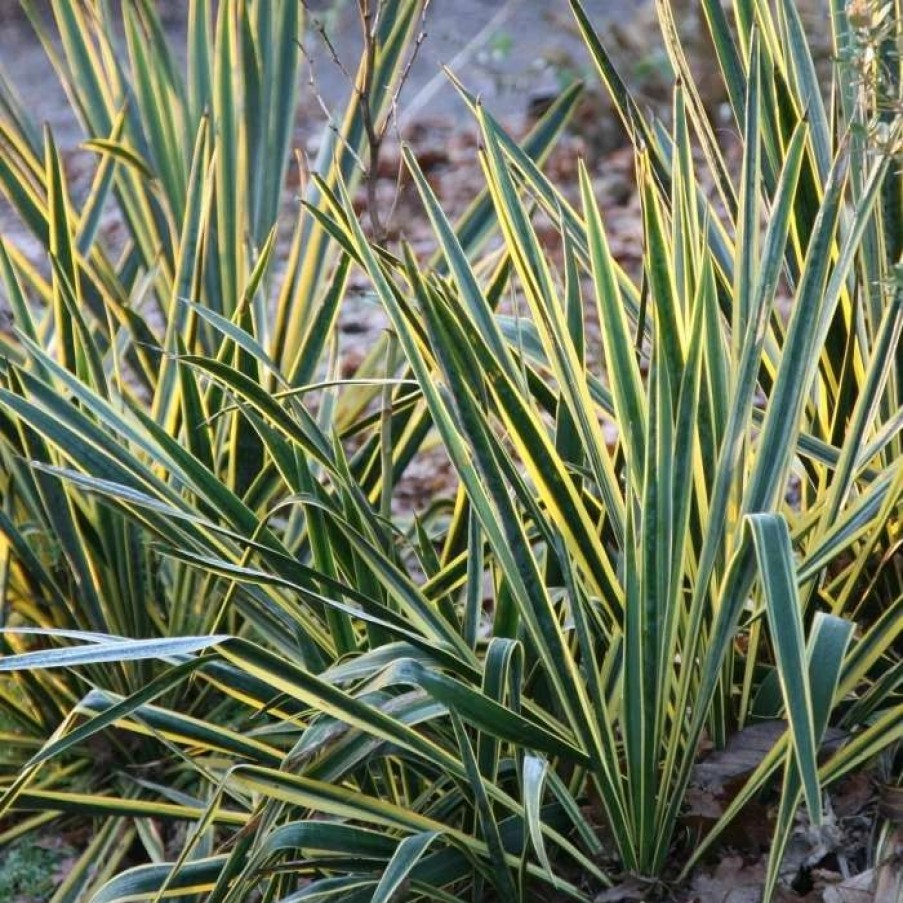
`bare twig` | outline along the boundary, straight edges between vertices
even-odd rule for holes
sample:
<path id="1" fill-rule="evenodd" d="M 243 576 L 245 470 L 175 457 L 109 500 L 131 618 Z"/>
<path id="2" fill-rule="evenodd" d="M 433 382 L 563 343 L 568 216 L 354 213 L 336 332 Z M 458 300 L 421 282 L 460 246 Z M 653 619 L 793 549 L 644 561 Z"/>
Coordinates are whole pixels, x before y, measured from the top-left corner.
<path id="1" fill-rule="evenodd" d="M 381 243 L 385 237 L 385 230 L 379 215 L 377 189 L 379 159 L 384 133 L 377 130 L 373 118 L 372 102 L 374 77 L 377 47 L 378 3 L 376 15 L 374 15 L 370 0 L 358 0 L 362 35 L 364 44 L 361 73 L 358 88 L 359 107 L 368 143 L 367 199 L 369 219 L 375 240 Z"/>
<path id="2" fill-rule="evenodd" d="M 308 0 L 302 0 L 303 7 L 310 14 L 312 26 L 329 52 L 332 59 L 344 77 L 349 86 L 353 86 L 354 82 L 351 76 L 342 62 L 330 38 L 323 21 L 312 14 L 308 5 Z M 309 60 L 313 66 L 312 58 L 308 57 Z M 305 49 L 302 47 L 302 54 Z"/>
<path id="3" fill-rule="evenodd" d="M 344 139 L 315 83 L 315 62 L 302 43 L 298 44 L 310 67 L 310 82 L 315 97 L 326 117 L 328 127 L 352 156 L 363 172 L 366 180 L 367 210 L 372 238 L 379 243 L 384 243 L 387 233 L 386 223 L 392 219 L 400 191 L 402 175 L 402 168 L 400 163 L 392 205 L 385 220 L 381 217 L 378 193 L 380 158 L 386 136 L 390 128 L 400 136 L 398 121 L 398 100 L 404 86 L 408 80 L 426 36 L 423 26 L 431 0 L 424 0 L 421 16 L 421 28 L 415 39 L 385 113 L 378 113 L 382 105 L 378 93 L 383 87 L 376 84 L 380 21 L 387 13 L 386 0 L 357 0 L 359 21 L 363 45 L 361 61 L 356 80 L 352 79 L 322 21 L 311 14 L 312 26 L 319 36 L 329 55 L 354 92 L 367 144 L 367 160 L 366 165 L 359 155 Z M 308 0 L 302 0 L 309 13 Z"/>
<path id="4" fill-rule="evenodd" d="M 389 111 L 382 124 L 381 130 L 384 137 L 391 123 L 396 139 L 400 146 L 402 139 L 400 121 L 398 113 L 398 103 L 401 92 L 407 82 L 427 35 L 425 25 L 430 6 L 432 0 L 425 0 L 421 14 L 420 29 L 415 39 L 412 50 L 399 79 L 391 100 Z M 401 192 L 404 164 L 401 157 L 399 157 L 392 202 L 385 220 L 390 223 L 393 218 Z"/>
<path id="5" fill-rule="evenodd" d="M 353 147 L 348 143 L 335 120 L 329 107 L 317 86 L 316 63 L 314 55 L 310 53 L 304 43 L 297 41 L 298 46 L 309 67 L 308 83 L 326 121 L 326 127 L 332 133 L 344 150 L 348 152 L 363 172 L 367 172 L 367 168 L 363 161 Z M 311 15 L 313 27 L 320 37 L 327 49 L 333 62 L 345 78 L 349 85 L 353 87 L 353 82 L 346 68 L 339 57 L 334 45 L 328 35 L 324 23 Z M 305 9 L 310 12 L 306 0 L 302 0 Z"/>
<path id="6" fill-rule="evenodd" d="M 390 121 L 394 124 L 395 130 L 400 136 L 400 130 L 398 116 L 398 103 L 401 92 L 408 79 L 420 52 L 422 46 L 427 36 L 427 32 L 424 27 L 430 6 L 432 0 L 425 0 L 421 16 L 421 28 L 416 38 L 410 55 L 406 63 L 391 101 L 390 108 L 391 115 L 387 116 L 383 124 L 383 132 L 387 130 Z"/>

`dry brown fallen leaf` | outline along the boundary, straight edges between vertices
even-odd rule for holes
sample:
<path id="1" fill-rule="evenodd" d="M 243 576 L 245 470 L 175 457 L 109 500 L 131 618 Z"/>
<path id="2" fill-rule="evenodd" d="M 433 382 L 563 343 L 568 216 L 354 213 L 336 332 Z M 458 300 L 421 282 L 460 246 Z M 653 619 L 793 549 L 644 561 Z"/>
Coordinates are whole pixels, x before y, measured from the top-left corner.
<path id="1" fill-rule="evenodd" d="M 898 823 L 894 831 L 883 845 L 885 855 L 876 869 L 875 895 L 874 899 L 875 903 L 901 903 L 903 899 L 903 827 Z"/>
<path id="2" fill-rule="evenodd" d="M 752 862 L 747 862 L 741 855 L 726 855 L 712 873 L 697 872 L 692 881 L 691 887 L 692 899 L 697 903 L 760 903 L 765 876 L 765 858 L 759 858 Z"/>
<path id="3" fill-rule="evenodd" d="M 853 877 L 837 885 L 827 887 L 823 892 L 823 903 L 872 903 L 873 899 L 872 887 L 874 880 L 874 872 L 870 870 Z"/>
<path id="4" fill-rule="evenodd" d="M 780 718 L 750 725 L 731 736 L 723 749 L 714 751 L 693 768 L 692 785 L 717 795 L 733 784 L 751 774 L 787 730 L 787 723 Z M 844 738 L 844 732 L 829 727 L 821 750 L 827 750 L 837 745 Z"/>
<path id="5" fill-rule="evenodd" d="M 592 903 L 630 903 L 630 901 L 642 901 L 647 897 L 651 886 L 648 881 L 643 881 L 637 878 L 632 877 L 596 895 Z"/>

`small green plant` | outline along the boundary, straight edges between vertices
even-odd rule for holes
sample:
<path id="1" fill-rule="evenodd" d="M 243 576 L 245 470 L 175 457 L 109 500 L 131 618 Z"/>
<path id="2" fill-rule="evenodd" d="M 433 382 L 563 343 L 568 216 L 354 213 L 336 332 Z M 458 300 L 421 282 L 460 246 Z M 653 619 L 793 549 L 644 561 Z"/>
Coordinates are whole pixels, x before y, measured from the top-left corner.
<path id="1" fill-rule="evenodd" d="M 14 903 L 29 901 L 39 901 L 49 899 L 58 883 L 57 870 L 65 858 L 74 854 L 70 848 L 63 846 L 54 847 L 44 846 L 37 842 L 28 840 L 17 842 L 4 850 L 0 867 L 0 899 Z"/>

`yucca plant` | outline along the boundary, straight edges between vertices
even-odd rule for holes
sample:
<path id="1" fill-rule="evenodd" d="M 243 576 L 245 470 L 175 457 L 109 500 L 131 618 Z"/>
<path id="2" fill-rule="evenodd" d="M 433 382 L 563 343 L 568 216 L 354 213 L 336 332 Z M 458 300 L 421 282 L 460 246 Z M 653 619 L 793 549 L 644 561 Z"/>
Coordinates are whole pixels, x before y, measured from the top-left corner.
<path id="1" fill-rule="evenodd" d="M 0 241 L 3 286 L 15 319 L 16 336 L 6 340 L 2 410 L 4 585 L 1 613 L 5 654 L 21 653 L 59 642 L 146 639 L 177 656 L 160 663 L 106 659 L 78 672 L 22 671 L 2 681 L 4 794 L 1 809 L 38 810 L 36 815 L 4 824 L 3 844 L 70 811 L 103 819 L 56 900 L 85 899 L 136 854 L 136 838 L 147 860 L 162 861 L 178 839 L 154 820 L 192 818 L 219 784 L 213 761 L 196 772 L 178 749 L 190 737 L 227 757 L 253 751 L 250 760 L 276 765 L 293 741 L 293 728 L 273 746 L 241 738 L 249 698 L 265 708 L 273 702 L 266 686 L 228 669 L 210 687 L 182 680 L 195 666 L 179 660 L 182 636 L 245 633 L 317 673 L 358 647 L 353 618 L 322 600 L 349 570 L 378 601 L 382 593 L 353 547 L 296 500 L 308 492 L 341 505 L 358 528 L 378 529 L 381 549 L 393 544 L 374 514 L 415 452 L 426 430 L 385 456 L 373 440 L 349 460 L 335 439 L 382 392 L 385 353 L 378 348 L 341 396 L 330 386 L 337 367 L 335 328 L 349 273 L 349 259 L 317 222 L 318 185 L 311 183 L 291 234 L 287 258 L 277 261 L 286 169 L 293 145 L 301 7 L 295 2 L 236 3 L 193 2 L 188 9 L 188 78 L 180 74 L 151 2 L 122 4 L 126 48 L 117 43 L 118 22 L 109 4 L 59 2 L 52 7 L 61 53 L 39 14 L 27 7 L 99 163 L 83 203 L 74 201 L 52 134 L 38 135 L 9 83 L 4 82 L 0 187 L 47 253 L 47 270 L 31 265 L 13 241 Z M 364 120 L 378 129 L 390 111 L 424 4 L 394 0 L 380 5 L 345 120 L 326 134 L 315 173 L 325 187 L 357 184 L 371 143 Z M 174 539 L 182 553 L 245 566 L 254 559 L 244 540 L 270 547 L 275 568 L 310 591 L 303 604 L 286 592 L 241 590 L 235 580 L 169 552 Z M 166 705 L 136 732 L 66 734 L 85 712 L 100 711 L 106 724 L 120 723 L 116 701 L 158 700 Z M 539 160 L 548 152 L 580 93 L 578 87 L 565 93 L 525 140 L 524 152 Z M 240 404 L 218 379 L 232 374 L 281 415 L 286 435 Z M 137 506 L 111 507 L 92 490 L 59 476 L 74 467 L 106 487 L 132 485 Z M 460 223 L 462 242 L 477 248 L 491 227 L 491 206 L 484 192 Z M 53 761 L 34 754 L 48 739 L 65 736 L 64 753 Z M 236 810 L 216 817 L 217 824 L 243 824 L 247 818 Z M 215 830 L 194 838 L 200 849 L 213 849 Z M 142 504 L 153 497 L 158 511 L 149 520 Z M 294 704 L 274 710 L 297 717 Z M 337 482 L 324 489 L 325 472 Z"/>
<path id="2" fill-rule="evenodd" d="M 16 396 L 3 405 L 3 477 L 4 595 L 0 616 L 3 626 L 129 637 L 177 636 L 211 632 L 221 620 L 237 633 L 244 627 L 221 580 L 159 555 L 142 526 L 34 468 L 64 463 L 56 448 L 18 416 L 17 407 L 44 395 L 84 411 L 93 398 L 108 405 L 129 438 L 118 447 L 169 494 L 187 491 L 154 454 L 158 441 L 206 469 L 207 487 L 224 484 L 246 533 L 255 517 L 287 490 L 267 474 L 254 426 L 231 411 L 229 399 L 176 359 L 192 355 L 229 364 L 273 392 L 322 378 L 348 270 L 310 215 L 295 215 L 287 260 L 272 266 L 280 239 L 278 217 L 286 201 L 285 178 L 294 143 L 302 8 L 295 1 L 214 4 L 200 0 L 188 8 L 187 77 L 179 71 L 152 2 L 110 3 L 53 3 L 53 37 L 41 11 L 25 7 L 72 104 L 97 163 L 88 193 L 76 204 L 52 135 L 38 133 L 8 80 L 4 81 L 0 127 L 0 188 L 47 254 L 47 268 L 33 266 L 12 241 L 0 241 L 0 271 L 19 335 L 5 344 L 4 384 Z M 8 777 L 51 734 L 92 684 L 128 694 L 152 681 L 158 668 L 123 664 L 95 669 L 72 681 L 31 673 L 0 686 L 4 721 L 19 728 L 4 733 L 4 764 Z M 365 114 L 378 124 L 387 117 L 420 20 L 422 2 L 390 2 L 373 33 L 367 75 L 376 85 Z M 359 180 L 368 145 L 359 94 L 354 94 L 338 130 L 329 132 L 317 170 L 327 183 Z M 104 769 L 146 759 L 159 744 L 115 739 L 95 774 L 95 748 L 82 747 L 58 786 L 96 791 L 112 780 Z M 136 828 L 109 819 L 73 879 L 83 880 L 100 843 L 108 846 L 110 871 L 127 853 Z M 183 712 L 222 721 L 234 715 L 219 697 L 173 686 L 168 702 Z M 101 449 L 118 444 L 108 425 L 89 413 L 92 441 Z M 20 651 L 45 642 L 29 632 L 5 634 L 4 652 Z M 161 855 L 160 839 L 145 821 L 137 827 L 153 858 Z M 48 819 L 46 812 L 5 832 L 4 841 Z M 175 794 L 188 785 L 172 771 L 165 779 Z M 551 118 L 536 140 L 547 144 L 555 131 Z M 41 348 L 48 353 L 46 365 L 32 363 Z M 119 12 L 127 44 L 118 43 Z"/>
<path id="3" fill-rule="evenodd" d="M 45 492 L 65 493 L 82 526 L 113 516 L 136 533 L 167 581 L 174 572 L 216 588 L 210 618 L 143 640 L 125 630 L 51 633 L 54 648 L 7 657 L 0 664 L 56 699 L 69 668 L 88 683 L 59 727 L 6 786 L 5 807 L 131 816 L 155 862 L 115 877 L 94 898 L 103 901 L 192 896 L 210 900 L 526 900 L 550 894 L 584 901 L 626 872 L 656 881 L 681 843 L 678 821 L 702 740 L 721 744 L 752 717 L 786 718 L 787 729 L 686 865 L 685 873 L 746 801 L 784 773 L 766 892 L 770 895 L 799 803 L 819 826 L 825 786 L 882 752 L 892 754 L 903 733 L 899 654 L 903 588 L 898 557 L 903 486 L 899 354 L 903 301 L 899 240 L 900 178 L 892 162 L 900 79 L 882 18 L 852 21 L 840 6 L 831 12 L 839 54 L 835 106 L 826 103 L 793 4 L 737 3 L 730 23 L 718 2 L 703 3 L 743 145 L 741 175 L 733 175 L 697 93 L 667 2 L 658 8 L 678 84 L 670 127 L 644 118 L 575 0 L 575 17 L 635 145 L 643 215 L 643 272 L 636 281 L 613 260 L 590 175 L 582 169 L 576 209 L 535 163 L 554 127 L 520 148 L 473 99 L 488 197 L 503 238 L 499 250 L 473 254 L 491 219 L 482 200 L 463 224 L 451 225 L 410 151 L 404 159 L 434 227 L 441 258 L 431 264 L 372 245 L 353 212 L 351 190 L 339 175 L 316 179 L 311 230 L 339 256 L 337 272 L 363 267 L 388 314 L 404 359 L 376 388 L 378 405 L 347 425 L 334 417 L 335 401 L 356 386 L 310 388 L 234 308 L 214 314 L 189 306 L 228 349 L 171 348 L 187 432 L 172 430 L 93 379 L 110 355 L 80 371 L 27 335 L 3 393 L 15 466 Z M 94 793 L 77 794 L 79 751 L 96 747 L 114 726 L 116 740 L 150 735 L 169 755 L 165 777 L 131 775 Z M 391 492 L 410 459 L 435 434 L 460 480 L 454 497 L 405 524 L 392 520 Z M 223 422 L 253 439 L 255 476 L 246 486 L 221 468 Z M 15 567 L 27 574 L 44 540 L 8 517 Z M 846 741 L 821 761 L 817 754 L 828 725 L 843 727 Z M 190 821 L 184 837 L 164 845 L 157 826 L 162 819 Z M 882 50 L 880 85 L 856 48 L 870 41 Z M 215 700 L 202 719 L 188 715 L 185 700 Z M 540 241 L 539 217 L 561 236 L 556 249 Z M 111 826 L 94 841 L 94 852 L 123 841 Z M 574 99 L 568 93 L 549 114 L 556 125 Z M 117 683 L 110 665 L 139 672 L 130 683 Z"/>
<path id="4" fill-rule="evenodd" d="M 642 121 L 576 3 L 577 19 L 636 139 L 646 255 L 642 286 L 631 286 L 612 259 L 587 173 L 581 179 L 582 210 L 573 211 L 478 106 L 484 167 L 505 237 L 504 256 L 527 312 L 511 321 L 493 317 L 491 294 L 466 263 L 426 182 L 408 159 L 448 259 L 451 280 L 423 274 L 409 255 L 395 265 L 372 254 L 340 198 L 332 207 L 387 306 L 435 423 L 462 479 L 461 499 L 498 574 L 492 634 L 518 638 L 526 658 L 520 706 L 538 705 L 542 723 L 579 749 L 566 808 L 575 813 L 581 791 L 595 799 L 620 860 L 631 872 L 653 878 L 664 870 L 693 765 L 705 731 L 717 744 L 754 712 L 788 718 L 787 736 L 767 756 L 724 818 L 728 819 L 784 765 L 784 783 L 766 890 L 770 895 L 799 802 L 804 799 L 814 827 L 823 821 L 821 786 L 899 741 L 900 489 L 898 362 L 903 298 L 899 257 L 899 176 L 891 164 L 900 117 L 888 127 L 889 143 L 847 148 L 858 121 L 828 124 L 791 5 L 775 20 L 763 5 L 742 40 L 747 56 L 732 84 L 745 143 L 741 179 L 735 189 L 693 88 L 665 6 L 660 14 L 675 67 L 685 78 L 676 93 L 671 135 Z M 592 276 L 608 386 L 587 367 L 582 270 Z M 563 273 L 554 273 L 520 193 L 543 209 L 562 235 Z M 702 201 L 692 165 L 693 136 L 703 147 L 728 220 Z M 820 769 L 816 754 L 831 716 L 853 732 L 852 739 Z M 762 97 L 785 91 L 785 121 L 766 119 Z M 611 417 L 620 431 L 618 446 L 610 450 L 600 423 Z M 510 743 L 515 764 L 523 741 L 497 728 L 494 737 Z M 778 287 L 789 296 L 786 315 L 775 305 Z M 865 119 L 873 113 L 862 98 L 853 116 Z M 530 751 L 567 760 L 548 746 Z"/>

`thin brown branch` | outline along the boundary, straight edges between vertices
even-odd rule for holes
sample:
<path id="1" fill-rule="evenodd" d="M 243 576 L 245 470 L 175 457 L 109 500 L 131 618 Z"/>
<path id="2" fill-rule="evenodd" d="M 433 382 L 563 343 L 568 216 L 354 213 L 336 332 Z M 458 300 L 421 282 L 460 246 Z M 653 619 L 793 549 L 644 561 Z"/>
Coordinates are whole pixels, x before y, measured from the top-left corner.
<path id="1" fill-rule="evenodd" d="M 364 42 L 361 73 L 357 88 L 358 94 L 359 108 L 368 143 L 367 198 L 368 212 L 374 239 L 378 242 L 383 242 L 385 237 L 385 229 L 380 219 L 377 189 L 379 161 L 383 137 L 378 131 L 373 120 L 372 98 L 377 48 L 377 27 L 378 14 L 374 15 L 370 0 L 358 0 L 362 36 Z"/>

